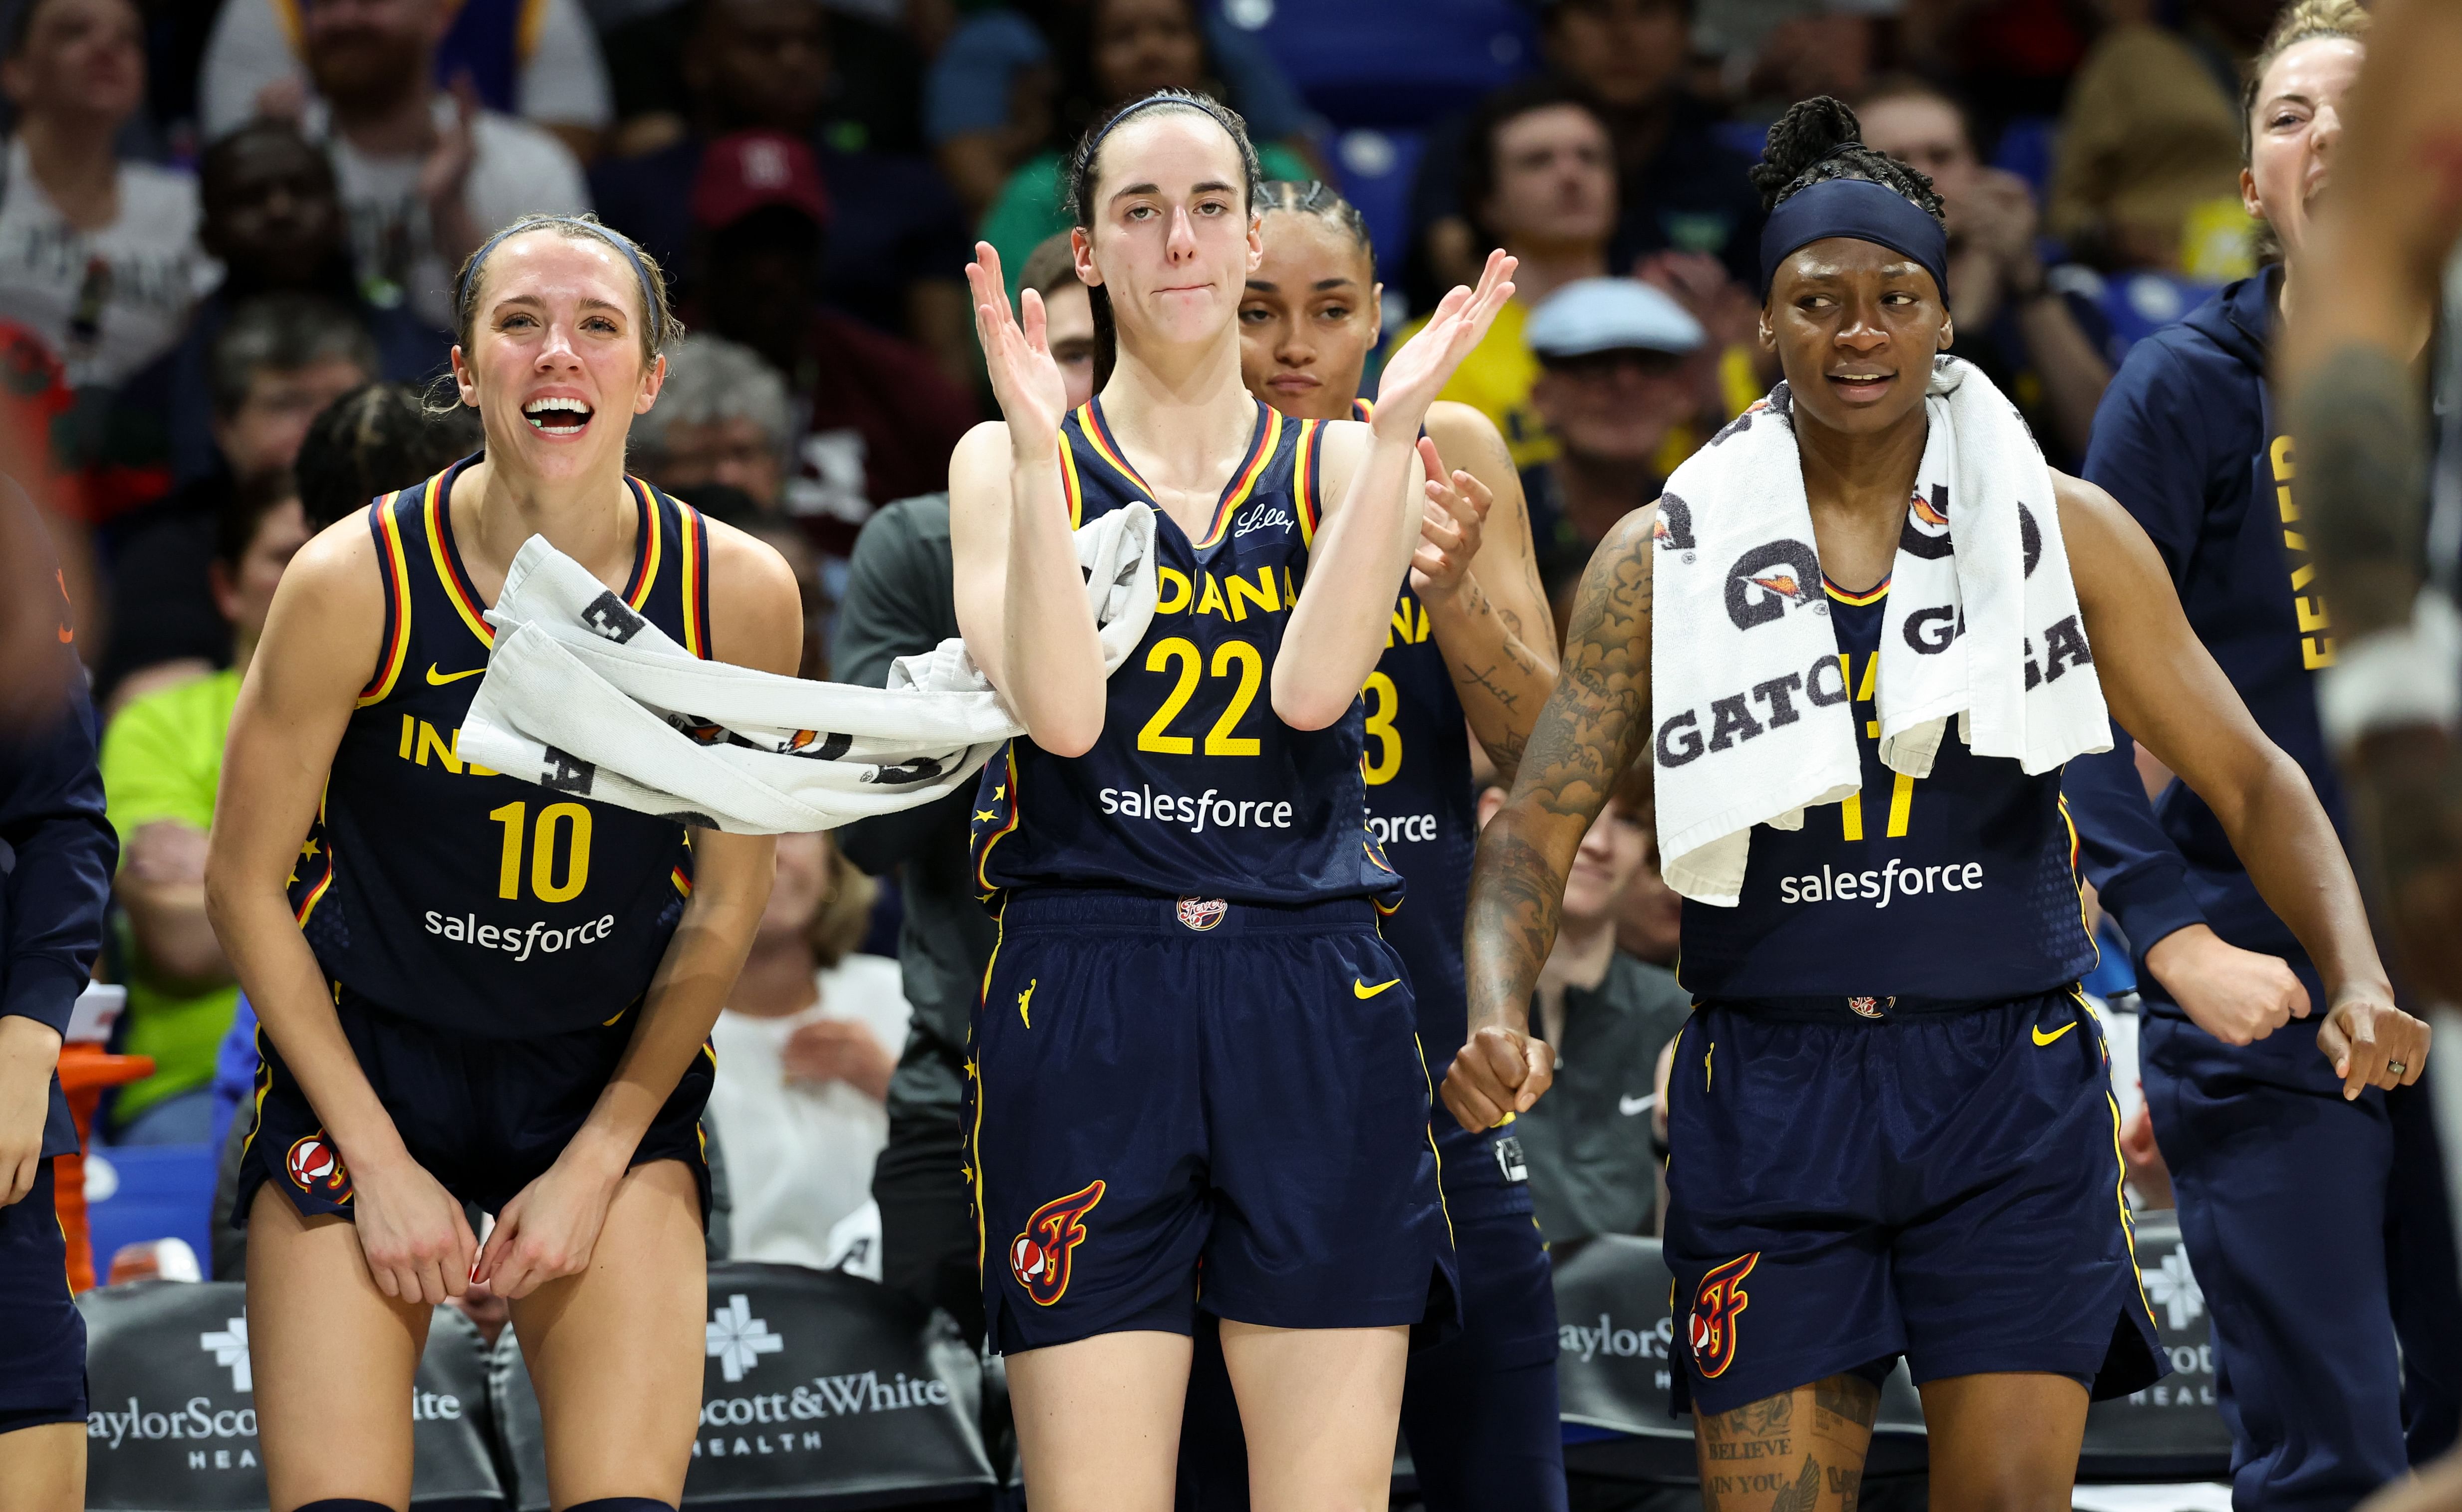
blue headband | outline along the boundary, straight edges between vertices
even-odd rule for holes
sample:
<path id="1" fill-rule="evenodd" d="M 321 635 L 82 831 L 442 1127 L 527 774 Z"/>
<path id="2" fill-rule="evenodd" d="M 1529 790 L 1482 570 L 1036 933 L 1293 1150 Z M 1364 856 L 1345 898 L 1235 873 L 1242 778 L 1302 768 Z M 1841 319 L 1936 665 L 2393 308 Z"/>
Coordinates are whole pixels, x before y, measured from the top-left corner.
<path id="1" fill-rule="evenodd" d="M 1905 254 L 1932 274 L 1945 304 L 1947 299 L 1946 233 L 1940 222 L 1891 188 L 1862 178 L 1824 180 L 1792 195 L 1771 211 L 1760 239 L 1760 296 L 1766 302 L 1779 266 L 1793 252 L 1813 242 L 1835 236 L 1871 242 Z"/>
<path id="2" fill-rule="evenodd" d="M 576 227 L 588 230 L 623 255 L 636 272 L 642 293 L 645 318 L 654 323 L 658 320 L 658 305 L 651 274 L 635 247 L 629 241 L 599 223 L 570 216 L 524 218 L 501 229 L 488 238 L 466 263 L 454 293 L 457 313 L 471 288 L 475 287 L 485 262 L 500 242 L 513 235 L 557 227 Z"/>

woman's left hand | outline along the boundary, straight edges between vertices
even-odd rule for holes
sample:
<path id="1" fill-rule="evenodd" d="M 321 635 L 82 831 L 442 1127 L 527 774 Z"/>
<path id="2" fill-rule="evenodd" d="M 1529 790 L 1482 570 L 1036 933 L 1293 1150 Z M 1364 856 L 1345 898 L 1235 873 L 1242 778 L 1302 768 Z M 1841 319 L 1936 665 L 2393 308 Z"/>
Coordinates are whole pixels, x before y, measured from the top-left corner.
<path id="1" fill-rule="evenodd" d="M 1480 550 L 1484 522 L 1493 504 L 1493 494 L 1479 479 L 1464 470 L 1446 472 L 1434 441 L 1422 435 L 1417 447 L 1427 476 L 1426 494 L 1430 508 L 1424 511 L 1420 538 L 1413 557 L 1409 584 L 1423 602 L 1452 597 L 1469 578 L 1471 566 Z"/>
<path id="2" fill-rule="evenodd" d="M 1402 439 L 1416 436 L 1431 403 L 1472 349 L 1484 338 L 1497 314 L 1515 291 L 1510 278 L 1518 260 L 1500 249 L 1490 254 L 1476 290 L 1457 286 L 1445 295 L 1427 323 L 1393 354 L 1380 376 L 1373 428 L 1380 437 Z"/>
<path id="3" fill-rule="evenodd" d="M 501 1211 L 472 1271 L 472 1280 L 485 1283 L 495 1294 L 509 1301 L 521 1299 L 547 1283 L 587 1268 L 614 1196 L 625 1172 L 609 1173 L 583 1165 L 569 1153 L 525 1188 Z"/>

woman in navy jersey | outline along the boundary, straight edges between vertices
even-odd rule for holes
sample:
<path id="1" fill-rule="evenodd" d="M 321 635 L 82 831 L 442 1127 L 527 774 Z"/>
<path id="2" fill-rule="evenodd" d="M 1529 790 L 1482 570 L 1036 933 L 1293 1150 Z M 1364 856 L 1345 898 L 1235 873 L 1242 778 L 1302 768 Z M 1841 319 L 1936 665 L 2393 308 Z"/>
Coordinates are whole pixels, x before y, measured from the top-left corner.
<path id="1" fill-rule="evenodd" d="M 1694 1406 L 1706 1503 L 1716 1512 L 1843 1508 L 1855 1501 L 1882 1376 L 1904 1354 L 1924 1400 L 1933 1505 L 1954 1509 L 2066 1507 L 2090 1398 L 2133 1391 L 2163 1372 L 2133 1260 L 2102 1037 L 2073 985 L 2094 956 L 2081 919 L 2058 767 L 2037 773 L 1944 738 L 1928 777 L 1899 774 L 1881 762 L 1873 668 L 1902 537 L 1925 538 L 1926 500 L 1910 505 L 1929 437 L 1926 387 L 1954 333 L 1940 286 L 1939 202 L 1923 176 L 1861 145 L 1851 112 L 1825 97 L 1792 108 L 1754 174 L 1774 206 L 1760 332 L 1787 380 L 1762 417 L 1792 427 L 1823 586 L 1807 599 L 1830 623 L 1846 678 L 1821 702 L 1852 701 L 1862 792 L 1803 810 L 1800 829 L 1755 826 L 1735 907 L 1685 902 L 1680 977 L 1699 1004 L 1674 1055 L 1666 1248 L 1676 1281 L 1678 1393 Z M 2210 801 L 2267 897 L 2309 947 L 2332 1000 L 2319 1039 L 2353 1089 L 2416 1078 L 2427 1050 L 2425 1026 L 2394 1007 L 2340 844 L 2300 768 L 2267 740 L 2192 632 L 2145 532 L 2100 488 L 2052 472 L 2058 523 L 2101 690 L 2112 713 Z M 1550 1056 L 1528 1035 L 1523 1004 L 1552 939 L 1566 866 L 1616 772 L 1651 752 L 1653 579 L 1661 501 L 1618 525 L 1587 572 L 1558 682 L 1506 810 L 1485 831 L 1473 883 L 1466 952 L 1473 1036 L 1446 1082 L 1446 1102 L 1466 1127 L 1488 1127 L 1545 1092 Z"/>
<path id="2" fill-rule="evenodd" d="M 485 425 L 486 450 L 326 529 L 293 559 L 233 718 L 208 866 L 208 901 L 217 931 L 261 1019 L 262 1068 L 235 1215 L 248 1229 L 249 1344 L 272 1508 L 346 1512 L 405 1505 L 412 1484 L 412 1422 L 404 1406 L 434 1306 L 480 1281 L 508 1300 L 543 1411 L 551 1494 L 557 1506 L 637 1512 L 677 1503 L 694 1442 L 706 1322 L 702 1227 L 709 1189 L 697 1121 L 710 1084 L 707 1035 L 757 927 L 772 875 L 772 845 L 591 803 L 577 772 L 563 792 L 489 771 L 458 755 L 458 733 L 493 643 L 486 614 L 522 543 L 539 534 L 602 580 L 610 627 L 646 620 L 701 656 L 792 674 L 802 628 L 792 575 L 772 551 L 624 475 L 628 424 L 657 400 L 672 324 L 659 270 L 626 239 L 589 219 L 528 217 L 479 248 L 459 277 L 453 378 Z M 465 1200 L 497 1216 L 483 1248 L 464 1218 Z"/>
<path id="3" fill-rule="evenodd" d="M 1409 903 L 1382 926 L 1409 971 L 1423 1048 L 1437 1077 L 1465 1034 L 1459 938 L 1477 828 L 1469 730 L 1508 784 L 1555 674 L 1554 627 L 1538 575 L 1519 479 L 1494 424 L 1469 405 L 1436 401 L 1423 423 L 1466 508 L 1429 518 L 1366 691 L 1366 775 L 1371 830 L 1410 888 Z M 1435 1130 L 1463 1297 L 1463 1334 L 1411 1358 L 1402 1418 L 1424 1501 L 1436 1512 L 1507 1506 L 1537 1512 L 1563 1505 L 1566 1494 L 1554 1365 L 1557 1330 L 1550 1271 L 1513 1140 L 1438 1117 Z M 1266 184 L 1263 261 L 1249 275 L 1240 310 L 1243 378 L 1252 394 L 1293 419 L 1370 419 L 1374 407 L 1359 396 L 1366 360 L 1378 343 L 1381 290 L 1366 226 L 1358 211 L 1325 184 L 1281 181 Z M 1189 1443 L 1238 1431 L 1236 1417 L 1196 1412 L 1203 1381 L 1193 1387 Z M 1237 1489 L 1236 1459 L 1223 1455 L 1224 1469 L 1202 1476 L 1208 1488 Z M 1199 1372 L 1220 1372 L 1200 1341 Z"/>
<path id="4" fill-rule="evenodd" d="M 970 651 L 1028 729 L 986 771 L 975 818 L 976 874 L 1000 913 L 1001 938 L 974 1025 L 971 1154 L 988 1327 L 1008 1363 L 1029 1490 L 1038 1508 L 1167 1507 L 1197 1310 L 1215 1315 L 1250 1445 L 1258 1506 L 1366 1506 L 1384 1498 L 1411 1330 L 1454 1319 L 1453 1248 L 1426 1123 L 1431 1095 L 1403 965 L 1375 929 L 1400 884 L 1368 830 L 1362 702 L 1431 501 L 1446 491 L 1417 449 L 1428 402 L 1509 294 L 1510 258 L 1493 259 L 1478 291 L 1457 290 L 1386 371 L 1386 404 L 1373 425 L 1286 419 L 1242 387 L 1236 310 L 1261 253 L 1255 157 L 1237 116 L 1203 97 L 1167 91 L 1128 104 L 1088 133 L 1069 172 L 1077 275 L 1091 288 L 1098 335 L 1096 397 L 1071 413 L 1033 292 L 1013 318 L 991 248 L 968 270 L 1003 420 L 971 432 L 951 464 L 958 615 Z M 1144 639 L 1108 679 L 1069 531 L 1136 505 L 1155 509 L 1158 605 Z"/>

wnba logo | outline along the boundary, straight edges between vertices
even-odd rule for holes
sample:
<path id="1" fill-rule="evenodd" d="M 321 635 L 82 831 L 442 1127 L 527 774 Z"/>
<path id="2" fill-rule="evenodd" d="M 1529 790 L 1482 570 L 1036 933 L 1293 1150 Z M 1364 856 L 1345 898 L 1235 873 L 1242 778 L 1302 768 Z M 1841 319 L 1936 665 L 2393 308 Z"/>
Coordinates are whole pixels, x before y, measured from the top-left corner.
<path id="1" fill-rule="evenodd" d="M 320 1131 L 296 1140 L 286 1154 L 286 1169 L 291 1178 L 301 1191 L 313 1193 L 321 1187 L 336 1201 L 347 1199 L 350 1195 L 350 1179 L 344 1162 L 338 1153 Z"/>
<path id="2" fill-rule="evenodd" d="M 1717 1267 L 1705 1276 L 1697 1291 L 1690 1327 L 1690 1342 L 1697 1369 L 1704 1378 L 1717 1378 L 1733 1363 L 1738 1346 L 1737 1319 L 1749 1304 L 1749 1296 L 1740 1285 L 1758 1263 L 1759 1252 L 1753 1252 Z"/>
<path id="3" fill-rule="evenodd" d="M 1025 1230 L 1012 1242 L 1009 1259 L 1013 1276 L 1037 1305 L 1047 1307 L 1056 1304 L 1069 1288 L 1073 1249 L 1088 1237 L 1081 1219 L 1103 1199 L 1106 1184 L 1099 1178 L 1078 1192 L 1044 1204 L 1031 1215 Z"/>

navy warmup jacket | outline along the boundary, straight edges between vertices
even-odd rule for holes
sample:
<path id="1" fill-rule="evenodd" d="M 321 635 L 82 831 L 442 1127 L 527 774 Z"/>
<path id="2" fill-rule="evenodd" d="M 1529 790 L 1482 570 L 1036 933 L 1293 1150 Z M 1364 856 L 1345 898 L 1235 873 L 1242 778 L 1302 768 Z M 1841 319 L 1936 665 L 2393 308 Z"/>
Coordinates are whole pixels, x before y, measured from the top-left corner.
<path id="1" fill-rule="evenodd" d="M 2227 287 L 2186 318 L 2134 345 L 2106 391 L 2095 421 L 2084 477 L 2109 491 L 2144 527 L 2166 562 L 2190 621 L 2269 737 L 2303 767 L 2339 830 L 2344 823 L 2341 791 L 2320 730 L 2312 679 L 2333 653 L 2293 495 L 2295 458 L 2267 396 L 2265 366 L 2281 270 L 2272 268 Z M 2233 945 L 2283 957 L 2315 986 L 2315 971 L 2288 928 L 2263 903 L 2210 807 L 2176 781 L 2149 807 L 2134 768 L 2129 737 L 2115 725 L 2115 750 L 2071 763 L 2063 786 L 2082 837 L 2086 873 L 2132 946 L 2149 1010 L 2178 1015 L 2144 967 L 2144 951 L 2179 928 L 2203 921 Z"/>

